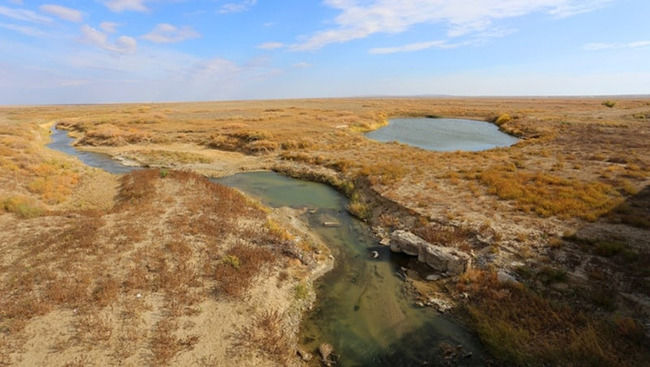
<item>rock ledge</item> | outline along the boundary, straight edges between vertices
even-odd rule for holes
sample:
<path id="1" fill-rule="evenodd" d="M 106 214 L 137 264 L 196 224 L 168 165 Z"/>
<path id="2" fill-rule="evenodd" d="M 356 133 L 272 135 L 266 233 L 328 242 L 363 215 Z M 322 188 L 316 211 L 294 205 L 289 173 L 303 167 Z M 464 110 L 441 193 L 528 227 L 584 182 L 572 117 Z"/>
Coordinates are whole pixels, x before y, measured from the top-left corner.
<path id="1" fill-rule="evenodd" d="M 391 235 L 390 249 L 394 252 L 401 252 L 413 256 L 418 256 L 418 260 L 427 264 L 435 270 L 451 276 L 458 275 L 462 273 L 471 267 L 471 257 L 466 253 L 454 248 L 431 244 L 413 233 L 403 230 L 395 230 Z"/>

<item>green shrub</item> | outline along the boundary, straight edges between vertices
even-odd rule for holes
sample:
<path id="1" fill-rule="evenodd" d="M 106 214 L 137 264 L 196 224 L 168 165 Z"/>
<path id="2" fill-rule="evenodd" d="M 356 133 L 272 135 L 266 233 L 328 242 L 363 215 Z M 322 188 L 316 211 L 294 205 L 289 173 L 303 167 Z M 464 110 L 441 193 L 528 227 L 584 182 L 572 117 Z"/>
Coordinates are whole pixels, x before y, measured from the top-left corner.
<path id="1" fill-rule="evenodd" d="M 608 100 L 603 102 L 602 101 L 602 105 L 607 107 L 609 108 L 613 108 L 616 104 L 616 102 Z"/>
<path id="2" fill-rule="evenodd" d="M 40 206 L 35 201 L 25 197 L 14 196 L 3 200 L 1 207 L 4 211 L 16 214 L 20 217 L 25 218 L 31 218 L 39 216 L 43 214 L 44 209 Z"/>
<path id="3" fill-rule="evenodd" d="M 166 169 L 161 169 L 160 172 L 160 177 L 163 178 L 167 177 L 169 173 L 170 172 Z"/>
<path id="4" fill-rule="evenodd" d="M 512 119 L 510 115 L 506 113 L 502 113 L 504 114 L 501 114 L 494 119 L 494 123 L 500 126 L 506 123 L 511 121 Z"/>
<path id="5" fill-rule="evenodd" d="M 231 255 L 226 255 L 222 260 L 224 264 L 227 264 L 231 266 L 236 269 L 239 269 L 240 267 L 240 260 L 237 256 Z"/>

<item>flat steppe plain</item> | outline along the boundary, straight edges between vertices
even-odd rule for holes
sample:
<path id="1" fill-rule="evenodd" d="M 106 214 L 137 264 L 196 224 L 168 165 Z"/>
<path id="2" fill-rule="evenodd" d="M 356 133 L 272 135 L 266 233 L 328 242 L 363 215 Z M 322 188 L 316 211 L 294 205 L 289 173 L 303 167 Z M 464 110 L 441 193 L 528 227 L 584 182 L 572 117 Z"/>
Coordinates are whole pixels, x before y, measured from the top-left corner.
<path id="1" fill-rule="evenodd" d="M 0 364 L 206 363 L 216 364 L 248 347 L 258 351 L 248 364 L 299 363 L 292 355 L 293 340 L 272 343 L 277 328 L 297 317 L 290 312 L 309 302 L 296 299 L 296 284 L 310 284 L 313 276 L 328 265 L 317 239 L 295 244 L 294 235 L 304 229 L 287 213 L 272 213 L 246 198 L 247 209 L 229 224 L 210 222 L 236 194 L 216 188 L 195 176 L 170 170 L 186 170 L 217 177 L 247 170 L 272 169 L 288 175 L 330 184 L 350 198 L 349 210 L 372 226 L 380 239 L 395 229 L 410 229 L 428 241 L 458 248 L 472 256 L 474 267 L 463 275 L 432 282 L 412 279 L 423 298 L 434 289 L 455 302 L 457 315 L 473 328 L 496 358 L 514 365 L 642 365 L 648 362 L 648 335 L 650 331 L 650 98 L 588 98 L 368 98 L 186 103 L 15 107 L 0 107 L 0 246 Z M 395 143 L 383 144 L 366 139 L 362 133 L 384 126 L 391 117 L 435 116 L 484 120 L 521 139 L 515 146 L 480 152 L 433 152 Z M 123 160 L 162 169 L 120 178 L 85 166 L 74 158 L 45 148 L 52 125 L 69 130 L 79 149 L 106 153 Z M 234 336 L 213 351 L 203 320 L 212 309 L 228 306 L 232 317 L 221 323 L 244 335 L 256 334 L 255 345 L 240 345 Z M 251 279 L 270 279 L 266 273 L 276 276 L 277 308 L 249 311 L 256 316 L 241 318 L 245 305 L 269 287 Z M 167 287 L 160 285 L 168 271 L 185 266 L 186 281 Z M 241 291 L 221 289 L 219 279 L 246 274 Z M 189 197 L 214 191 L 220 193 L 200 211 Z M 262 275 L 244 269 L 248 256 L 261 263 Z M 223 241 L 209 243 L 213 226 L 222 226 Z M 200 225 L 181 219 L 197 210 Z M 180 296 L 189 283 L 194 285 L 192 296 Z M 114 232 L 135 225 L 116 241 Z M 252 243 L 237 242 L 245 231 Z M 248 228 L 262 228 L 253 235 Z M 131 215 L 149 219 L 132 220 Z"/>

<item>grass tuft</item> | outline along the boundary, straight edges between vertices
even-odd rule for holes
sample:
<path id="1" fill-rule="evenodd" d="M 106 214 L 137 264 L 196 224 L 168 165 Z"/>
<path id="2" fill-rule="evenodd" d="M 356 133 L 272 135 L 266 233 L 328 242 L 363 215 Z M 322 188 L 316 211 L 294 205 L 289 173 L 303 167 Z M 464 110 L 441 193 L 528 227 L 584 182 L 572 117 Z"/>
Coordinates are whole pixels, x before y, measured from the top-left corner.
<path id="1" fill-rule="evenodd" d="M 13 196 L 0 201 L 2 209 L 7 212 L 13 213 L 22 218 L 33 218 L 42 215 L 45 211 L 43 207 L 37 203 L 34 199 L 26 197 L 20 196 Z"/>
<path id="2" fill-rule="evenodd" d="M 607 100 L 602 102 L 602 105 L 609 108 L 613 108 L 616 104 L 616 102 L 615 101 Z"/>
<path id="3" fill-rule="evenodd" d="M 216 289 L 218 294 L 222 294 L 228 297 L 239 298 L 247 291 L 256 275 L 257 275 L 262 267 L 275 261 L 277 256 L 267 248 L 249 246 L 241 244 L 237 244 L 226 253 L 221 262 L 216 265 L 215 276 L 217 283 Z"/>

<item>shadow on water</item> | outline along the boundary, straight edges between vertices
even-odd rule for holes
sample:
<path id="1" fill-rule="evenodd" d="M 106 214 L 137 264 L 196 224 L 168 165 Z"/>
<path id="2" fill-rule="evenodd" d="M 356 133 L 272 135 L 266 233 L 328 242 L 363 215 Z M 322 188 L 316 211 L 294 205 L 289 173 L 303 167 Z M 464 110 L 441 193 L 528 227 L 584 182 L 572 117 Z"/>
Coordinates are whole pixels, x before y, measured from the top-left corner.
<path id="1" fill-rule="evenodd" d="M 415 308 L 408 296 L 403 280 L 397 274 L 402 266 L 412 263 L 414 259 L 405 255 L 391 253 L 387 247 L 378 244 L 365 224 L 350 216 L 345 209 L 348 200 L 329 186 L 290 178 L 271 172 L 252 172 L 214 179 L 218 183 L 237 188 L 258 198 L 268 206 L 279 207 L 309 208 L 304 218 L 329 246 L 336 259 L 335 268 L 316 282 L 318 300 L 313 310 L 307 314 L 301 326 L 300 342 L 314 352 L 320 343 L 327 342 L 333 345 L 341 366 L 396 366 L 449 365 L 449 361 L 442 357 L 439 345 L 442 341 L 453 346 L 462 345 L 464 353 L 472 352 L 472 357 L 460 360 L 454 365 L 479 366 L 484 354 L 481 344 L 473 335 L 452 320 L 429 309 Z M 138 168 L 124 166 L 106 155 L 78 150 L 71 146 L 72 140 L 65 131 L 53 130 L 51 148 L 76 156 L 86 164 L 114 173 L 126 173 Z M 324 226 L 324 221 L 339 222 L 339 227 Z M 380 255 L 376 259 L 369 257 L 370 251 L 377 251 Z"/>
<path id="2" fill-rule="evenodd" d="M 458 327 L 451 323 L 447 324 L 436 322 L 424 322 L 422 326 L 406 334 L 383 350 L 371 356 L 361 365 L 368 366 L 396 366 L 405 367 L 438 366 L 465 366 L 469 367 L 490 365 L 480 354 L 476 355 L 476 349 L 458 343 L 452 338 L 446 337 L 446 331 L 441 326 L 447 329 Z"/>

